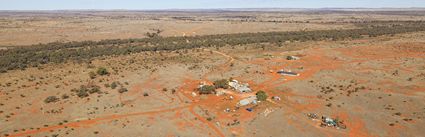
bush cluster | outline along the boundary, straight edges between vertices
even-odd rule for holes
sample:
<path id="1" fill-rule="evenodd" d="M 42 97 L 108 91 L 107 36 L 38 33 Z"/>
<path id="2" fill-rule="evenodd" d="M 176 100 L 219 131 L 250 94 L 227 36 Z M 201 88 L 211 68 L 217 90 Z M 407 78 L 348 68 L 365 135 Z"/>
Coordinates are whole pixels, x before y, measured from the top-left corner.
<path id="1" fill-rule="evenodd" d="M 79 89 L 72 89 L 71 91 L 76 93 L 77 96 L 81 98 L 83 98 L 87 97 L 91 94 L 96 93 L 100 93 L 100 87 L 96 85 L 81 85 Z"/>

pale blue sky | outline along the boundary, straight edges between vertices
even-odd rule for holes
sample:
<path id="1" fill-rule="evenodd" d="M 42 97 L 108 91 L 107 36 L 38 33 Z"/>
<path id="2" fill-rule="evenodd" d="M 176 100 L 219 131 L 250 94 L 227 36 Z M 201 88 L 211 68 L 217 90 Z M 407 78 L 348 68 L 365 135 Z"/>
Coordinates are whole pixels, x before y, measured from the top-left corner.
<path id="1" fill-rule="evenodd" d="M 202 9 L 225 8 L 317 8 L 340 7 L 351 8 L 360 7 L 369 8 L 392 7 L 425 7 L 425 0 L 0 0 L 0 10 L 50 10 L 73 9 L 147 9 Z"/>

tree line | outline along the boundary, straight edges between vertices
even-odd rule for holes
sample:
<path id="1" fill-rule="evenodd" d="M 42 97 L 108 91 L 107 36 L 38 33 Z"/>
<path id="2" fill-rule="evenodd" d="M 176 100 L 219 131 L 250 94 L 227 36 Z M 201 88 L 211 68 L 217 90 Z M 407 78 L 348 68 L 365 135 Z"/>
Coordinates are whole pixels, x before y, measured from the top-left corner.
<path id="1" fill-rule="evenodd" d="M 184 49 L 216 47 L 221 47 L 227 45 L 238 45 L 245 46 L 246 44 L 261 43 L 270 43 L 281 44 L 287 41 L 305 41 L 328 40 L 335 40 L 354 39 L 361 38 L 365 36 L 373 37 L 378 36 L 421 31 L 425 31 L 425 22 L 404 22 L 400 23 L 389 23 L 368 25 L 358 29 L 338 30 L 295 31 L 285 32 L 267 32 L 249 33 L 227 34 L 208 35 L 185 37 L 158 37 L 134 39 L 113 39 L 97 41 L 66 42 L 64 43 L 56 42 L 52 43 L 31 45 L 31 46 L 18 47 L 6 50 L 0 50 L 0 72 L 7 72 L 8 70 L 23 69 L 30 67 L 36 67 L 41 64 L 54 63 L 60 63 L 71 60 L 78 61 L 87 61 L 96 57 L 114 55 L 124 55 L 132 53 L 136 53 L 146 51 L 168 51 Z"/>

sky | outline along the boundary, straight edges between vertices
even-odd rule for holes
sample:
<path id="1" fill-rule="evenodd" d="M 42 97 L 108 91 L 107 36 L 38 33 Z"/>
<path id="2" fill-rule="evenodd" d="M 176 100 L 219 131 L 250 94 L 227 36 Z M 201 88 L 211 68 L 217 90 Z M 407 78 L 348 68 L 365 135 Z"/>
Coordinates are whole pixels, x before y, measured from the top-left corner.
<path id="1" fill-rule="evenodd" d="M 60 10 L 83 9 L 117 9 L 140 10 L 172 9 L 206 9 L 229 8 L 384 8 L 396 8 L 419 7 L 425 7 L 425 0 L 0 0 L 0 10 Z"/>

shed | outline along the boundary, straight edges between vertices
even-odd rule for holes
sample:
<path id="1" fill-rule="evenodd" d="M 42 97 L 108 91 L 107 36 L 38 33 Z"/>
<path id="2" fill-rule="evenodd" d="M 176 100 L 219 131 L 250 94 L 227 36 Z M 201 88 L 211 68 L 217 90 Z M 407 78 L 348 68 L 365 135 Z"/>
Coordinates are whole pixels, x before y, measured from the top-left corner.
<path id="1" fill-rule="evenodd" d="M 243 99 L 239 101 L 238 106 L 244 106 L 252 103 L 257 101 L 257 97 L 255 96 L 250 96 L 250 97 Z"/>

